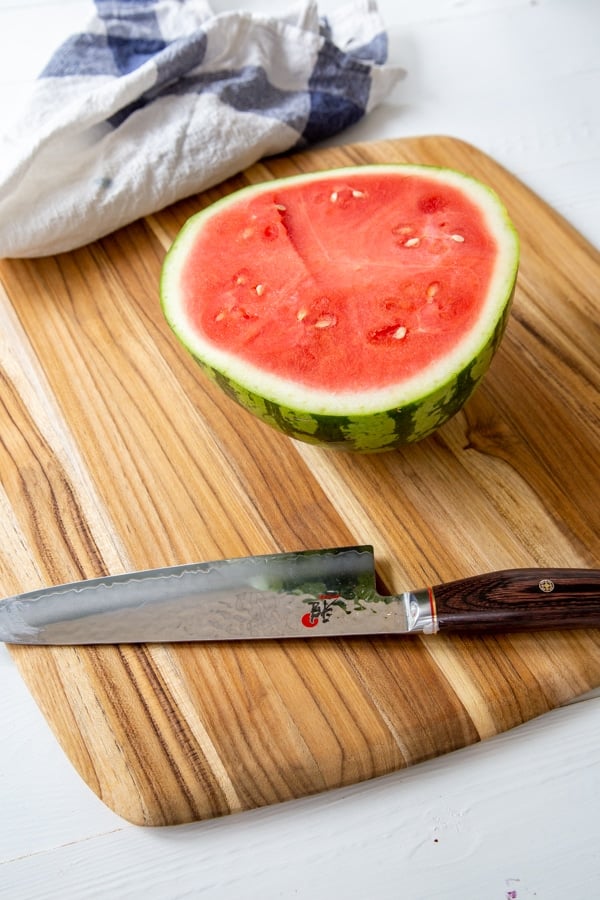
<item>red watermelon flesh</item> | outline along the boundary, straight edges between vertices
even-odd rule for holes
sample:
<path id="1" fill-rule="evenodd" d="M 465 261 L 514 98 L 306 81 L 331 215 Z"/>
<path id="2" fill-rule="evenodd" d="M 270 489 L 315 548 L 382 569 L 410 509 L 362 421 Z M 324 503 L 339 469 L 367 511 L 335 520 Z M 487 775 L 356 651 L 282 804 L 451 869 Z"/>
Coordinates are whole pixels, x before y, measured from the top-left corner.
<path id="1" fill-rule="evenodd" d="M 208 217 L 191 248 L 180 277 L 189 319 L 209 342 L 263 370 L 309 387 L 343 393 L 377 389 L 401 382 L 447 356 L 458 339 L 476 326 L 488 294 L 497 252 L 497 242 L 485 220 L 481 207 L 463 190 L 422 174 L 358 173 L 354 170 L 322 180 L 276 185 L 227 208 L 227 214 Z"/>

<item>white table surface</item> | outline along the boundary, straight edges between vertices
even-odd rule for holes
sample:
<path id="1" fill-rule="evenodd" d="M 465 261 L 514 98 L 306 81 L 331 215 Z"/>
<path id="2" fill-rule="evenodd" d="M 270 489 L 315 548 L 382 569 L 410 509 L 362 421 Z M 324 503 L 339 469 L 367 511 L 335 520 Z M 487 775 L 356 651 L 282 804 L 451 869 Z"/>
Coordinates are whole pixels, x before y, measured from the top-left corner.
<path id="1" fill-rule="evenodd" d="M 495 739 L 375 781 L 323 795 L 204 823 L 160 829 L 139 828 L 121 820 L 97 799 L 68 763 L 25 687 L 5 647 L 0 645 L 0 894 L 1 900 L 106 898 L 259 900 L 372 900 L 592 900 L 600 896 L 600 691 Z M 405 66 L 409 74 L 381 107 L 335 142 L 445 133 L 470 141 L 513 172 L 553 206 L 596 246 L 600 246 L 600 0 L 380 0 L 379 6 L 389 31 L 391 60 Z M 24 103 L 33 80 L 60 41 L 87 21 L 92 5 L 81 0 L 0 0 L 0 120 L 7 125 Z M 239 5 L 266 13 L 279 12 L 286 6 L 273 0 L 250 0 Z M 234 8 L 228 0 L 216 0 L 214 10 Z M 326 12 L 344 1 L 328 0 L 319 6 Z"/>

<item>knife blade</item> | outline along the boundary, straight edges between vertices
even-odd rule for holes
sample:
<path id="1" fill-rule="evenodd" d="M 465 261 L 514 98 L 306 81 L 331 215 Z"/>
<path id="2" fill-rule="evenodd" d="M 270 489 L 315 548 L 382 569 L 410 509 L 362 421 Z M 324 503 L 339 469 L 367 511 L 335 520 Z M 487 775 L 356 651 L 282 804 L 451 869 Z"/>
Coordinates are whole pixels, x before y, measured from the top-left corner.
<path id="1" fill-rule="evenodd" d="M 388 596 L 377 591 L 373 548 L 365 545 L 272 554 L 195 563 L 102 577 L 18 594 L 0 601 L 0 641 L 14 644 L 59 645 L 216 641 L 433 633 L 452 630 L 475 632 L 600 627 L 600 570 L 540 568 L 503 570 Z"/>

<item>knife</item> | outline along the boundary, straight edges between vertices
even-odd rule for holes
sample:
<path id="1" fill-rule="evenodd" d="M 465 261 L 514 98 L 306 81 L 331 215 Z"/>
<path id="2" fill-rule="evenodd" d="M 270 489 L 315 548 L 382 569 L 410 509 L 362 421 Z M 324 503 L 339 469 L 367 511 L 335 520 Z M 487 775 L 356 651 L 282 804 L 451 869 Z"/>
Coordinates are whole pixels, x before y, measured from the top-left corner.
<path id="1" fill-rule="evenodd" d="M 600 627 L 600 570 L 527 568 L 498 571 L 389 596 L 377 592 L 373 547 L 355 546 L 246 557 L 189 564 L 97 578 L 19 594 L 0 601 L 0 642 L 37 645 L 68 645 L 299 638 L 323 636 L 393 635 L 452 631 L 481 632 Z"/>

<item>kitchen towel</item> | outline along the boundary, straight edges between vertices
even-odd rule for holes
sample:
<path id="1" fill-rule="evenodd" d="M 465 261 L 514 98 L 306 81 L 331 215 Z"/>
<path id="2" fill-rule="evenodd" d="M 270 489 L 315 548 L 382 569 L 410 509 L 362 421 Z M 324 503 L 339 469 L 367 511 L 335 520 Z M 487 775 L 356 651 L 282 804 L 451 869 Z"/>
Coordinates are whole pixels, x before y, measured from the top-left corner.
<path id="1" fill-rule="evenodd" d="M 404 71 L 387 63 L 387 36 L 374 0 L 358 0 L 323 17 L 313 1 L 278 18 L 240 10 L 215 14 L 204 0 L 96 0 L 94 17 L 85 31 L 72 35 L 53 55 L 35 85 L 29 106 L 16 128 L 0 142 L 0 257 L 29 257 L 49 255 L 79 247 L 184 197 L 210 187 L 264 157 L 324 140 L 354 123 L 382 101 Z"/>

